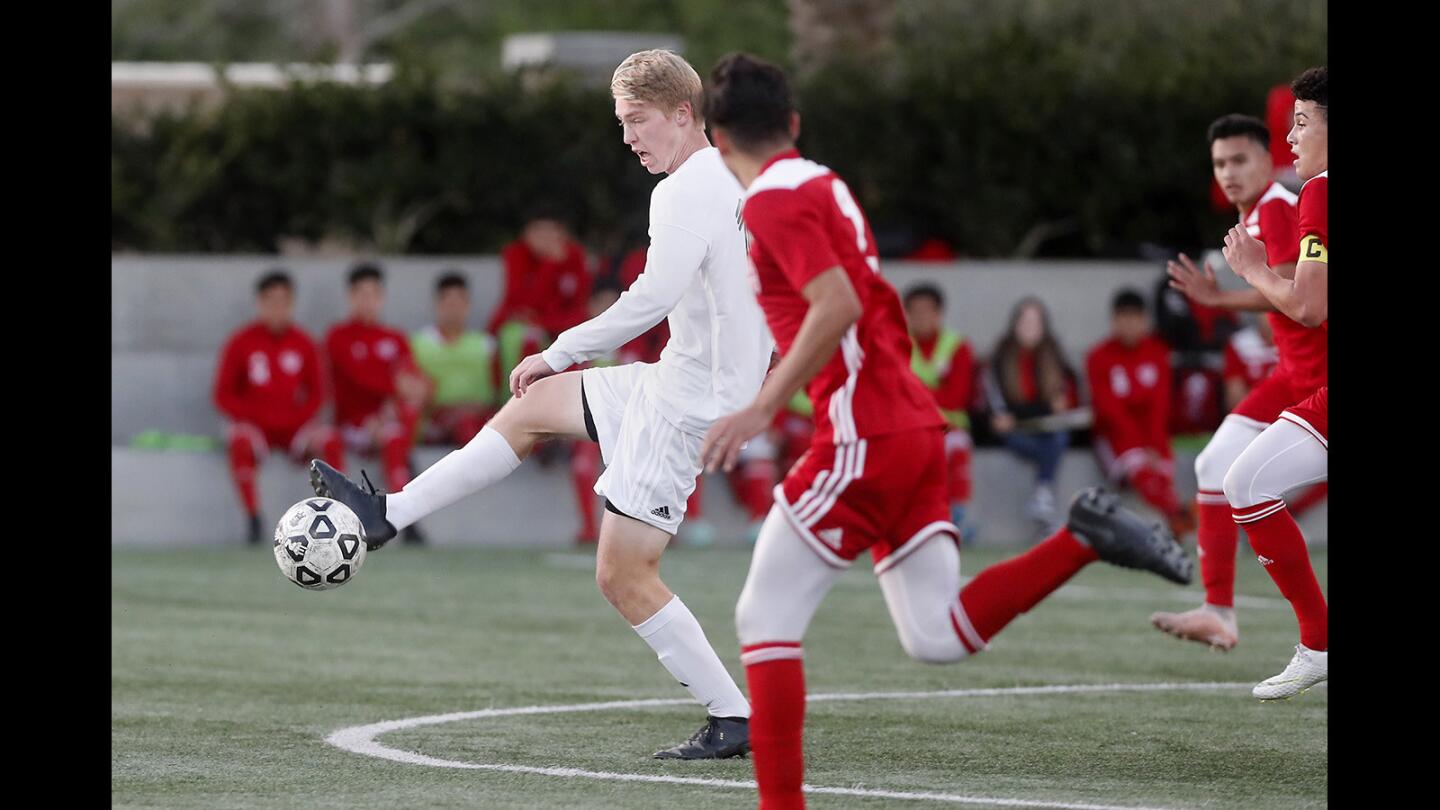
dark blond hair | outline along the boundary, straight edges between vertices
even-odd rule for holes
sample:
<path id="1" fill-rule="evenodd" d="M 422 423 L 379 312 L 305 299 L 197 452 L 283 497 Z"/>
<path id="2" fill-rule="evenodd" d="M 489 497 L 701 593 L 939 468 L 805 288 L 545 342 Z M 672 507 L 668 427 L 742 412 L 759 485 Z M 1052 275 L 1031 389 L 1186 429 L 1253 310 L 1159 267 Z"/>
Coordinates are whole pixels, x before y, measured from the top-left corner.
<path id="1" fill-rule="evenodd" d="M 626 58 L 615 70 L 610 87 L 613 98 L 655 105 L 667 113 L 677 110 L 682 103 L 689 101 L 693 117 L 698 121 L 703 121 L 702 103 L 704 90 L 699 75 L 687 61 L 674 52 L 663 49 L 653 49 L 635 53 Z"/>

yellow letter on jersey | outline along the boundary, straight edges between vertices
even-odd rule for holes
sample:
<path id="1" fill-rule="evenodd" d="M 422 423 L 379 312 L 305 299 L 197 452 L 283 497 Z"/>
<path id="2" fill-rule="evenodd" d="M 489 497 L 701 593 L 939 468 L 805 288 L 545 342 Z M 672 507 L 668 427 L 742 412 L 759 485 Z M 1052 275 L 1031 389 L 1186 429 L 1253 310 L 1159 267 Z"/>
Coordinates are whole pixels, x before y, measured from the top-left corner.
<path id="1" fill-rule="evenodd" d="M 1301 261 L 1313 261 L 1328 264 L 1328 254 L 1325 246 L 1318 236 L 1308 235 L 1302 239 L 1300 257 Z"/>

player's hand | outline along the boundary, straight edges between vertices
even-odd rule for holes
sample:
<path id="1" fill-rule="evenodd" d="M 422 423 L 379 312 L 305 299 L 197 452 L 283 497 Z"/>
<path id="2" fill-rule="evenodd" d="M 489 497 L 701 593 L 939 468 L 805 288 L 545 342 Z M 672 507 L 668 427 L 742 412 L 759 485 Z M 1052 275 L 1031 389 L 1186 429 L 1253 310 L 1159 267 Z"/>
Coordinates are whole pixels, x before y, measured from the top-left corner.
<path id="1" fill-rule="evenodd" d="M 1167 261 L 1167 271 L 1170 278 L 1170 286 L 1180 291 L 1193 301 L 1204 306 L 1213 306 L 1219 299 L 1220 289 L 1211 264 L 1207 260 L 1202 272 L 1186 254 L 1180 253 L 1177 260 Z"/>
<path id="2" fill-rule="evenodd" d="M 753 405 L 715 422 L 705 436 L 700 453 L 701 466 L 712 473 L 718 465 L 726 472 L 733 470 L 742 446 L 750 439 L 767 429 L 773 420 L 773 414 L 769 414 Z"/>
<path id="3" fill-rule="evenodd" d="M 1013 430 L 1016 426 L 1017 421 L 1013 414 L 1006 412 L 1000 412 L 993 415 L 991 420 L 992 428 L 998 433 L 1007 433 Z"/>
<path id="4" fill-rule="evenodd" d="M 1243 225 L 1236 225 L 1230 229 L 1225 238 L 1225 246 L 1222 250 L 1224 257 L 1236 274 L 1248 282 L 1258 273 L 1268 268 L 1264 245 L 1253 237 Z"/>
<path id="5" fill-rule="evenodd" d="M 553 375 L 557 373 L 544 359 L 541 354 L 536 353 L 528 356 L 521 360 L 513 370 L 510 376 L 510 389 L 513 396 L 517 398 L 522 398 L 528 388 L 534 381 Z"/>

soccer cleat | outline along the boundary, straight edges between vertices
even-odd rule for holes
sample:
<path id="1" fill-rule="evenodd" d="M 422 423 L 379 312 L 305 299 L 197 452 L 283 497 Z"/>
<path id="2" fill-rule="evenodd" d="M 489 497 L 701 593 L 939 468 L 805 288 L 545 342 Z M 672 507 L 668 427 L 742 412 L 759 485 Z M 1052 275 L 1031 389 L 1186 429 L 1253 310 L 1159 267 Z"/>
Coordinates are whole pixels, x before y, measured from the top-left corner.
<path id="1" fill-rule="evenodd" d="M 744 757 L 749 751 L 748 718 L 707 716 L 706 723 L 685 742 L 664 750 L 656 752 L 653 756 L 658 759 L 718 759 Z"/>
<path id="2" fill-rule="evenodd" d="M 250 515 L 247 524 L 247 540 L 250 545 L 257 545 L 261 542 L 263 535 L 263 531 L 261 521 L 258 515 Z"/>
<path id="3" fill-rule="evenodd" d="M 1227 620 L 1218 610 L 1205 606 L 1179 613 L 1157 612 L 1151 615 L 1151 622 L 1157 629 L 1182 639 L 1195 641 L 1207 644 L 1213 649 L 1228 651 L 1238 644 L 1238 627 L 1233 615 Z"/>
<path id="4" fill-rule="evenodd" d="M 1288 699 L 1303 693 L 1315 685 L 1328 679 L 1328 651 L 1317 651 L 1311 650 L 1302 645 L 1296 645 L 1296 652 L 1289 664 L 1281 673 L 1257 684 L 1252 691 L 1253 696 L 1262 700 Z"/>
<path id="5" fill-rule="evenodd" d="M 1123 507 L 1118 496 L 1100 487 L 1090 487 L 1078 492 L 1071 504 L 1067 526 L 1074 534 L 1093 548 L 1102 560 L 1118 566 L 1150 571 L 1179 584 L 1189 584 L 1193 578 L 1194 562 L 1161 524 L 1146 524 L 1138 515 Z"/>
<path id="6" fill-rule="evenodd" d="M 310 483 L 316 495 L 331 498 L 346 505 L 359 517 L 364 529 L 367 551 L 374 551 L 396 536 L 398 531 L 386 518 L 385 495 L 379 494 L 362 470 L 368 492 L 324 461 L 316 459 L 310 462 Z"/>

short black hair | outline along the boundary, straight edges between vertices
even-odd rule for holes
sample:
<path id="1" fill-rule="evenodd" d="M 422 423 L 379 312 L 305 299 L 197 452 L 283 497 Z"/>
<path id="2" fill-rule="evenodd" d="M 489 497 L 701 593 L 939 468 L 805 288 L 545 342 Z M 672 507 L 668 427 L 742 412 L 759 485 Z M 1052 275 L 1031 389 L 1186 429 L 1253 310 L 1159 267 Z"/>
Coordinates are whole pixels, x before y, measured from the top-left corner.
<path id="1" fill-rule="evenodd" d="M 903 298 L 903 303 L 906 307 L 916 298 L 929 297 L 939 309 L 943 309 L 945 305 L 944 295 L 941 289 L 935 284 L 926 282 L 917 284 L 907 289 Z"/>
<path id="2" fill-rule="evenodd" d="M 441 275 L 436 283 L 435 292 L 437 298 L 448 289 L 457 287 L 464 291 L 468 292 L 468 282 L 465 276 L 459 272 L 454 270 L 450 270 Z"/>
<path id="3" fill-rule="evenodd" d="M 1270 146 L 1270 133 L 1264 122 L 1254 116 L 1234 113 L 1222 116 L 1211 123 L 1207 131 L 1207 140 L 1212 145 L 1218 139 L 1240 136 L 1247 136 L 1259 143 L 1267 151 Z"/>
<path id="4" fill-rule="evenodd" d="M 1292 82 L 1291 87 L 1292 92 L 1297 100 L 1313 102 L 1319 107 L 1328 123 L 1328 66 L 1318 66 L 1306 70 Z"/>
<path id="5" fill-rule="evenodd" d="M 373 280 L 383 285 L 384 281 L 383 272 L 376 263 L 364 262 L 356 265 L 350 272 L 348 276 L 348 286 L 353 287 L 362 281 Z"/>
<path id="6" fill-rule="evenodd" d="M 1112 313 L 1116 314 L 1126 311 L 1137 311 L 1143 314 L 1146 310 L 1144 297 L 1137 291 L 1132 288 L 1124 288 L 1115 295 L 1112 302 Z"/>
<path id="7" fill-rule="evenodd" d="M 761 147 L 789 141 L 790 135 L 789 125 L 794 106 L 789 80 L 780 68 L 755 56 L 736 52 L 722 57 L 713 69 L 704 97 L 704 119 L 715 127 L 722 128 L 741 150 L 751 152 Z"/>
<path id="8" fill-rule="evenodd" d="M 276 286 L 282 286 L 293 292 L 294 288 L 294 281 L 288 272 L 282 268 L 274 268 L 260 277 L 255 286 L 255 293 L 259 295 Z"/>

